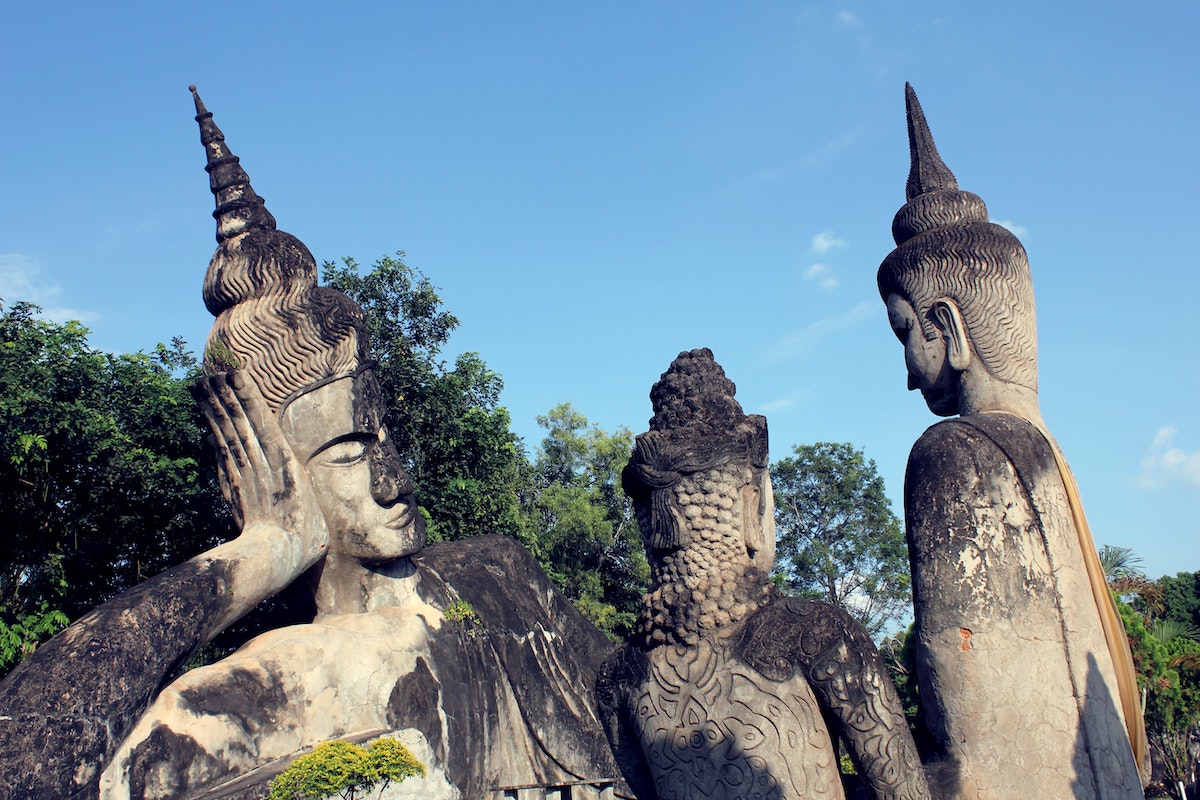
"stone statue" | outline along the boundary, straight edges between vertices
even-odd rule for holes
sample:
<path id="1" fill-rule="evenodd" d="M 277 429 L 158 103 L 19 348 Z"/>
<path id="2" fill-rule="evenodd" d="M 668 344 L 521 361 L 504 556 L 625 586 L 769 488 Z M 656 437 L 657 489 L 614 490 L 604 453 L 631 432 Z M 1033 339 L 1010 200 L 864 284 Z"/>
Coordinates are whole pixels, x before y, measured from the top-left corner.
<path id="1" fill-rule="evenodd" d="M 768 577 L 775 551 L 772 491 L 769 478 L 766 419 L 744 415 L 734 396 L 735 389 L 707 348 L 680 354 L 650 392 L 655 413 L 648 432 L 640 435 L 622 481 L 632 499 L 652 568 L 653 588 L 644 598 L 637 636 L 606 660 L 596 686 L 604 724 L 624 776 L 641 800 L 700 798 L 843 798 L 835 738 L 841 736 L 874 798 L 929 798 L 917 751 L 885 667 L 865 631 L 843 611 L 825 603 L 781 597 Z"/>
<path id="2" fill-rule="evenodd" d="M 915 600 L 917 671 L 925 723 L 937 748 L 929 776 L 935 793 L 954 798 L 1142 798 L 1138 768 L 1146 759 L 1145 738 L 1127 640 L 1102 574 L 1072 476 L 1042 420 L 1038 403 L 1034 297 L 1026 253 L 1014 234 L 991 222 L 981 198 L 962 190 L 938 154 L 912 86 L 906 88 L 911 157 L 906 203 L 892 222 L 896 247 L 878 269 L 878 286 L 896 336 L 904 343 L 909 389 L 919 389 L 934 414 L 957 417 L 929 427 L 910 452 L 905 485 L 905 512 Z"/>
<path id="3" fill-rule="evenodd" d="M 265 783 L 299 753 L 326 739 L 366 740 L 386 733 L 403 741 L 427 768 L 426 778 L 405 780 L 390 797 L 477 798 L 503 787 L 612 780 L 618 773 L 600 729 L 592 691 L 596 669 L 612 646 L 554 588 L 527 552 L 513 540 L 494 536 L 424 548 L 424 530 L 407 475 L 381 421 L 384 407 L 370 361 L 362 311 L 342 293 L 316 285 L 316 262 L 299 239 L 280 231 L 197 95 L 196 108 L 216 205 L 218 247 L 204 281 L 204 302 L 217 318 L 206 349 L 205 373 L 194 391 L 209 420 L 218 453 L 221 484 L 242 531 L 237 538 L 145 583 L 91 612 L 38 651 L 0 686 L 0 779 L 20 798 L 131 798 L 262 797 Z M 189 654 L 260 601 L 302 577 L 312 585 L 317 613 L 314 622 L 267 632 L 219 663 L 172 676 Z"/>

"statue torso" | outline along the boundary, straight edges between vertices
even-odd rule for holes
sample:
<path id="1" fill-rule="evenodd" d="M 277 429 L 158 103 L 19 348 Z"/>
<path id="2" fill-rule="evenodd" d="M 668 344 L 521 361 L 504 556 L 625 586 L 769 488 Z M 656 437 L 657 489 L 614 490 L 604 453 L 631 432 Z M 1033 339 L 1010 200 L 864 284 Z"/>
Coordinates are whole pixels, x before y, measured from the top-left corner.
<path id="1" fill-rule="evenodd" d="M 917 661 L 926 722 L 952 777 L 950 796 L 969 798 L 1023 798 L 1028 797 L 1129 798 L 1142 796 L 1116 701 L 1115 679 L 1063 487 L 1049 444 L 1032 424 L 1010 415 L 989 414 L 945 421 L 929 429 L 913 448 L 906 478 L 905 503 L 917 621 Z"/>
<path id="2" fill-rule="evenodd" d="M 427 768 L 427 777 L 402 783 L 403 796 L 446 798 L 486 796 L 497 786 L 566 782 L 578 778 L 612 778 L 616 774 L 590 700 L 595 640 L 599 633 L 573 630 L 575 621 L 527 599 L 553 597 L 547 587 L 519 584 L 530 556 L 511 540 L 499 542 L 456 542 L 431 552 L 427 563 L 418 563 L 418 592 L 407 606 L 334 617 L 265 633 L 222 662 L 187 673 L 164 690 L 124 744 L 105 778 L 110 798 L 184 797 L 251 773 L 278 771 L 272 765 L 333 737 L 362 740 L 385 734 L 401 739 Z M 509 597 L 487 599 L 480 594 L 496 589 L 483 577 L 463 572 L 494 570 L 510 578 Z M 474 620 L 448 620 L 440 610 L 463 598 L 476 609 Z M 500 607 L 516 609 L 509 618 L 500 617 Z"/>
<path id="3" fill-rule="evenodd" d="M 649 672 L 642 686 L 629 696 L 638 723 L 641 746 L 660 800 L 699 798 L 839 798 L 843 796 L 835 755 L 816 700 L 806 680 L 798 674 L 783 682 L 771 681 L 737 658 L 723 645 L 703 639 L 698 646 L 662 645 L 648 653 Z"/>

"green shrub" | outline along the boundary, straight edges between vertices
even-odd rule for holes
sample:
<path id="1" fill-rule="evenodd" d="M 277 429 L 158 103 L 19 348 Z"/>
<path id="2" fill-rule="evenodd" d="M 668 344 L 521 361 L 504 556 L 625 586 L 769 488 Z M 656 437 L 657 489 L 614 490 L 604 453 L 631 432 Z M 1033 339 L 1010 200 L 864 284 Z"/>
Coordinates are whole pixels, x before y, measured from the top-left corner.
<path id="1" fill-rule="evenodd" d="M 474 638 L 482 634 L 484 626 L 483 621 L 470 603 L 464 600 L 460 599 L 447 606 L 443 612 L 443 616 L 449 621 L 462 623 L 466 630 L 468 637 Z"/>
<path id="2" fill-rule="evenodd" d="M 372 743 L 369 748 L 343 741 L 331 741 L 320 744 L 311 752 L 298 758 L 283 772 L 271 782 L 267 800 L 318 800 L 338 796 L 346 800 L 355 800 L 360 792 L 369 792 L 378 787 L 381 791 L 394 781 L 398 783 L 411 776 L 425 774 L 425 768 L 401 742 L 391 738 L 381 738 Z"/>

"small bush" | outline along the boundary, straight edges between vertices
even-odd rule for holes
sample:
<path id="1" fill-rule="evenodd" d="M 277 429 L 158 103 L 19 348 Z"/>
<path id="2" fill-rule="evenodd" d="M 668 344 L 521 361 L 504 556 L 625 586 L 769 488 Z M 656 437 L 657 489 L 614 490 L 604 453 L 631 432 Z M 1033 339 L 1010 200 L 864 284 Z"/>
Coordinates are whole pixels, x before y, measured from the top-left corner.
<path id="1" fill-rule="evenodd" d="M 398 783 L 411 776 L 425 774 L 425 768 L 402 743 L 395 739 L 381 738 L 372 743 L 369 748 L 343 741 L 331 741 L 320 744 L 311 752 L 298 758 L 283 772 L 272 781 L 267 800 L 319 800 L 339 796 L 346 800 L 355 800 L 360 792 L 369 792 L 378 787 L 381 792 L 393 781 Z"/>
<path id="2" fill-rule="evenodd" d="M 480 617 L 469 602 L 460 599 L 446 607 L 443 612 L 443 616 L 449 621 L 462 623 L 465 627 L 468 636 L 472 638 L 482 634 L 484 625 Z"/>

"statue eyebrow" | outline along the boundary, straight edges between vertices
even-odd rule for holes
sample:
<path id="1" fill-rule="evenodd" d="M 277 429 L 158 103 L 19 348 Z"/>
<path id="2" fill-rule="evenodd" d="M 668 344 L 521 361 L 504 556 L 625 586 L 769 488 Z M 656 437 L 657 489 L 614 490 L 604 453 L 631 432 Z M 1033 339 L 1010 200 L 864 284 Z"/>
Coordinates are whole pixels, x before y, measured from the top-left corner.
<path id="1" fill-rule="evenodd" d="M 309 462 L 325 451 L 338 444 L 349 441 L 357 441 L 369 446 L 373 442 L 378 441 L 378 437 L 369 433 L 361 431 L 355 431 L 334 438 L 319 447 L 308 456 L 305 463 Z"/>

